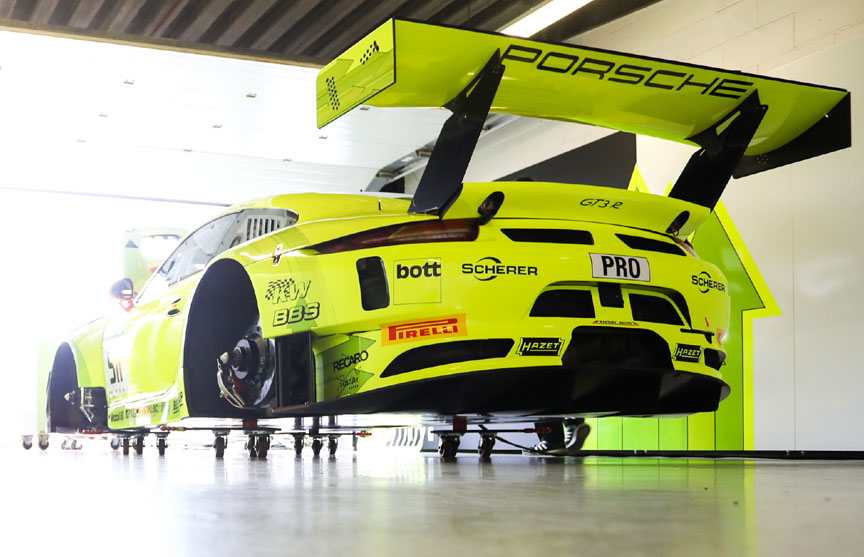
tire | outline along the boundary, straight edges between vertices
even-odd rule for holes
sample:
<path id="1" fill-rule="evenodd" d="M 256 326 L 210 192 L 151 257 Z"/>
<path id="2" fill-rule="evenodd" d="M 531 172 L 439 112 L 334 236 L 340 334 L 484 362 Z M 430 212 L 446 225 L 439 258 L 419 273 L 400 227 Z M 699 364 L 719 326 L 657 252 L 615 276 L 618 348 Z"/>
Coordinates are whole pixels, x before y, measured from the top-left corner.
<path id="1" fill-rule="evenodd" d="M 255 445 L 257 453 L 258 459 L 266 459 L 270 446 L 270 439 L 268 435 L 263 435 L 257 437 L 255 441 Z"/>
<path id="2" fill-rule="evenodd" d="M 111 449 L 115 451 L 119 449 L 121 445 L 121 441 L 119 438 L 115 437 L 110 440 L 110 445 Z"/>
<path id="3" fill-rule="evenodd" d="M 140 436 L 136 436 L 133 445 L 134 450 L 137 455 L 142 455 L 144 446 L 144 440 L 143 436 L 138 435 Z"/>
<path id="4" fill-rule="evenodd" d="M 481 436 L 478 446 L 478 453 L 480 458 L 485 460 L 490 458 L 495 444 L 496 440 L 494 436 Z"/>
<path id="5" fill-rule="evenodd" d="M 338 437 L 330 437 L 328 440 L 328 451 L 330 457 L 335 457 L 338 447 Z"/>
<path id="6" fill-rule="evenodd" d="M 314 457 L 319 457 L 323 444 L 322 440 L 318 438 L 314 438 L 311 445 Z"/>
<path id="7" fill-rule="evenodd" d="M 167 446 L 167 442 L 166 438 L 160 436 L 157 440 L 157 448 L 159 456 L 164 456 Z"/>
<path id="8" fill-rule="evenodd" d="M 224 436 L 217 436 L 214 440 L 215 457 L 220 459 L 224 457 L 224 453 L 226 444 L 226 440 Z"/>
<path id="9" fill-rule="evenodd" d="M 47 450 L 49 446 L 49 442 L 46 438 L 44 441 L 40 439 L 38 443 L 38 446 L 40 450 Z"/>
<path id="10" fill-rule="evenodd" d="M 445 460 L 450 460 L 455 459 L 460 443 L 460 437 L 453 435 L 449 435 L 440 437 L 438 450 L 441 457 Z"/>
<path id="11" fill-rule="evenodd" d="M 26 437 L 22 438 L 22 446 L 25 450 L 29 450 L 32 448 L 33 444 L 32 437 Z"/>

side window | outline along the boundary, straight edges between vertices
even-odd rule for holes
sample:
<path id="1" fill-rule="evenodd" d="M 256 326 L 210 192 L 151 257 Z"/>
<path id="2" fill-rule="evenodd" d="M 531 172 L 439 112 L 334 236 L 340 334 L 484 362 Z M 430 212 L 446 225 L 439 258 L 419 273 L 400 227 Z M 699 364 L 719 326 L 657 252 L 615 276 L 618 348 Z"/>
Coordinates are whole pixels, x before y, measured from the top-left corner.
<path id="1" fill-rule="evenodd" d="M 239 217 L 239 213 L 233 213 L 218 218 L 204 225 L 194 232 L 174 250 L 172 254 L 165 260 L 144 288 L 138 302 L 139 304 L 151 300 L 160 295 L 171 285 L 202 270 L 213 258 L 227 248 L 226 237 L 228 231 L 234 227 Z"/>
<path id="2" fill-rule="evenodd" d="M 235 226 L 229 235 L 230 239 L 226 248 L 230 248 L 253 239 L 290 226 L 297 222 L 298 217 L 296 213 L 283 209 L 248 209 L 241 211 Z"/>

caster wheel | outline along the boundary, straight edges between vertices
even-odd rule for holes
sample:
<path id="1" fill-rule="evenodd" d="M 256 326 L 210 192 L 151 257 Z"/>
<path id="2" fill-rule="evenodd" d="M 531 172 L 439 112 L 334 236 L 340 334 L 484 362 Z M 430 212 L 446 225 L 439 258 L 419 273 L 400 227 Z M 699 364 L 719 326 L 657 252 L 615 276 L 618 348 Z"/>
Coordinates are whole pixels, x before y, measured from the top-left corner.
<path id="1" fill-rule="evenodd" d="M 214 445 L 213 443 L 216 458 L 223 458 L 226 444 L 226 438 L 223 436 L 217 436 L 214 440 Z"/>
<path id="2" fill-rule="evenodd" d="M 496 440 L 494 436 L 482 436 L 478 445 L 478 453 L 481 459 L 490 459 Z"/>
<path id="3" fill-rule="evenodd" d="M 263 436 L 258 436 L 255 440 L 255 446 L 257 453 L 258 459 L 266 459 L 269 450 L 270 444 L 270 437 L 266 435 L 261 435 Z"/>
<path id="4" fill-rule="evenodd" d="M 121 442 L 119 438 L 113 437 L 110 441 L 110 445 L 111 449 L 116 451 L 120 448 L 121 444 Z"/>
<path id="5" fill-rule="evenodd" d="M 311 445 L 314 457 L 319 457 L 323 444 L 322 440 L 318 438 L 314 438 Z"/>
<path id="6" fill-rule="evenodd" d="M 26 437 L 22 437 L 22 446 L 25 450 L 29 450 L 31 449 L 33 444 L 32 437 L 33 436 L 24 436 Z"/>
<path id="7" fill-rule="evenodd" d="M 46 438 L 45 440 L 40 439 L 38 443 L 38 446 L 40 450 L 47 450 L 49 446 L 49 442 Z"/>
<path id="8" fill-rule="evenodd" d="M 328 451 L 330 457 L 335 457 L 338 446 L 338 437 L 330 437 L 328 440 Z"/>
<path id="9" fill-rule="evenodd" d="M 166 448 L 167 448 L 167 439 L 164 437 L 159 437 L 157 440 L 157 447 L 158 453 L 160 456 L 164 456 Z"/>
<path id="10" fill-rule="evenodd" d="M 460 444 L 460 438 L 454 435 L 449 437 L 449 435 L 440 437 L 438 451 L 442 458 L 446 460 L 450 460 L 455 458 Z"/>
<path id="11" fill-rule="evenodd" d="M 61 442 L 61 450 L 67 450 L 68 448 L 68 441 L 69 440 L 65 439 Z"/>
<path id="12" fill-rule="evenodd" d="M 303 452 L 304 444 L 304 440 L 303 436 L 294 436 L 294 449 L 296 457 L 301 457 Z"/>
<path id="13" fill-rule="evenodd" d="M 122 443 L 123 455 L 129 455 L 130 447 L 130 440 L 127 436 L 122 439 Z"/>
<path id="14" fill-rule="evenodd" d="M 73 439 L 71 443 L 71 447 L 69 447 L 73 450 L 79 450 L 83 448 L 83 442 L 76 439 Z"/>
<path id="15" fill-rule="evenodd" d="M 143 454 L 144 442 L 144 437 L 139 435 L 140 436 L 136 436 L 133 445 L 136 454 L 139 455 Z"/>
<path id="16" fill-rule="evenodd" d="M 249 435 L 246 442 L 245 447 L 248 450 L 250 459 L 255 459 L 258 455 L 255 436 Z"/>

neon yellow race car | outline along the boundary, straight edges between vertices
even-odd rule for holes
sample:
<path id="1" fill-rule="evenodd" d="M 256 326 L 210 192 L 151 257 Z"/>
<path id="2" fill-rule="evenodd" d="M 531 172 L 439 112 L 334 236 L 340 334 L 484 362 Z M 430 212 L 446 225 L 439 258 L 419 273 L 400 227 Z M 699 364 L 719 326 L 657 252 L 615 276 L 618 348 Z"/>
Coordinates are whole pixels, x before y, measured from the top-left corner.
<path id="1" fill-rule="evenodd" d="M 679 415 L 714 410 L 730 390 L 721 375 L 724 333 L 728 329 L 730 288 L 719 269 L 695 255 L 686 238 L 708 217 L 730 177 L 754 173 L 850 145 L 848 91 L 569 45 L 565 46 L 391 19 L 319 72 L 318 120 L 321 127 L 358 105 L 448 107 L 454 114 L 443 127 L 415 196 L 406 198 L 366 194 L 302 194 L 277 196 L 236 206 L 189 234 L 137 294 L 128 280 L 114 284 L 116 296 L 135 300 L 131 310 L 87 325 L 58 348 L 47 389 L 51 431 L 152 428 L 191 417 L 265 418 L 396 412 L 472 417 L 490 421 L 542 416 Z M 600 187 L 525 181 L 462 184 L 464 173 L 489 110 L 592 124 L 688 143 L 699 148 L 667 197 Z"/>

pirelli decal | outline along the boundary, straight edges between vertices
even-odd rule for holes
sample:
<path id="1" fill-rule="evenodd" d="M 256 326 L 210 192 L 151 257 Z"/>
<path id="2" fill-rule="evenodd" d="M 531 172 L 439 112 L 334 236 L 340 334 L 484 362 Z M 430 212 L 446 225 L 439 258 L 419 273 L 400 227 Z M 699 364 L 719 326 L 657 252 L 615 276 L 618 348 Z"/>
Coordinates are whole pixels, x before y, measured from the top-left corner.
<path id="1" fill-rule="evenodd" d="M 424 341 L 454 337 L 467 336 L 467 329 L 465 313 L 446 316 L 429 318 L 418 320 L 413 320 L 381 324 L 382 344 L 386 346 L 390 345 Z"/>

